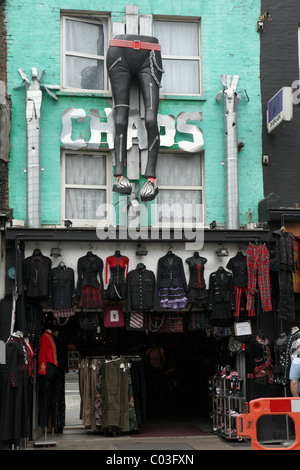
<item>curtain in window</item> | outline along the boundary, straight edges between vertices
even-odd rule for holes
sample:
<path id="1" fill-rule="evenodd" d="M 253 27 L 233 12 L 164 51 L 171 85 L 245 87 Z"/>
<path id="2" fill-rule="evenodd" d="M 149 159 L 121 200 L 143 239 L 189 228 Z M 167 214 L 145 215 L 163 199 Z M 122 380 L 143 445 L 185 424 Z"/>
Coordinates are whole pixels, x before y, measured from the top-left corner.
<path id="1" fill-rule="evenodd" d="M 200 55 L 199 50 L 199 24 L 195 22 L 177 22 L 157 21 L 153 24 L 155 29 L 154 34 L 158 38 L 162 48 L 163 65 L 165 70 L 162 82 L 162 92 L 167 93 L 177 93 L 196 94 L 200 93 L 200 66 L 199 59 Z M 188 59 L 182 60 L 184 56 Z"/>
<path id="2" fill-rule="evenodd" d="M 66 187 L 65 194 L 65 217 L 72 219 L 93 219 L 102 218 L 96 215 L 98 207 L 106 203 L 106 157 L 103 155 L 99 156 L 89 155 L 80 155 L 70 154 L 65 156 L 65 180 L 66 184 L 73 187 Z M 91 186 L 104 186 L 104 188 L 95 189 Z"/>
<path id="3" fill-rule="evenodd" d="M 158 157 L 157 170 L 157 180 L 160 191 L 157 197 L 158 209 L 158 221 L 167 223 L 171 221 L 175 223 L 201 223 L 203 219 L 202 196 L 202 179 L 201 158 L 199 154 L 185 154 L 169 153 L 164 154 L 160 153 Z"/>

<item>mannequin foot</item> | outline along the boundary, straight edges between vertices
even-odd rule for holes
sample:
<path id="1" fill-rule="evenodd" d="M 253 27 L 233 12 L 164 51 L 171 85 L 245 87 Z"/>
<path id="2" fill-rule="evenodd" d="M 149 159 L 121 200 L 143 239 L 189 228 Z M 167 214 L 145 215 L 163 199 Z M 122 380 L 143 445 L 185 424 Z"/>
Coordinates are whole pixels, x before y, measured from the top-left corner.
<path id="1" fill-rule="evenodd" d="M 143 185 L 140 195 L 142 201 L 150 201 L 154 199 L 157 195 L 159 191 L 158 188 L 156 181 L 154 178 L 149 178 Z"/>
<path id="2" fill-rule="evenodd" d="M 113 191 L 119 193 L 128 195 L 131 194 L 132 188 L 132 186 L 127 177 L 123 175 L 117 177 L 115 182 L 113 186 Z"/>

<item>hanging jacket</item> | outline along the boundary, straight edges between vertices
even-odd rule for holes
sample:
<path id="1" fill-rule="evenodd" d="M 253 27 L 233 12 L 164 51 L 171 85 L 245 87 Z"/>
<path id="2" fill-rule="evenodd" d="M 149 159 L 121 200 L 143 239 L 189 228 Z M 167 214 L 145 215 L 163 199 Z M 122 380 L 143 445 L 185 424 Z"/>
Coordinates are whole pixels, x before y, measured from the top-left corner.
<path id="1" fill-rule="evenodd" d="M 96 288 L 100 287 L 103 288 L 103 262 L 101 258 L 94 254 L 89 252 L 84 256 L 79 259 L 77 265 L 78 274 L 77 289 L 79 290 L 82 288 L 90 286 Z"/>
<path id="2" fill-rule="evenodd" d="M 172 253 L 173 254 L 168 254 L 162 257 L 158 260 L 157 283 L 158 289 L 172 287 L 170 288 L 182 287 L 185 293 L 187 290 L 187 286 L 186 279 L 183 266 L 182 259 L 176 255 Z"/>
<path id="3" fill-rule="evenodd" d="M 153 272 L 146 269 L 145 265 L 140 263 L 136 269 L 129 272 L 127 278 L 127 292 L 124 310 L 125 312 L 140 311 L 148 311 L 152 310 L 159 311 L 160 307 L 159 306 L 157 288 L 155 276 Z"/>
<path id="4" fill-rule="evenodd" d="M 23 263 L 23 275 L 24 287 L 27 297 L 38 298 L 44 298 L 49 295 L 50 279 L 50 272 L 52 263 L 50 258 L 43 256 L 40 250 L 34 250 L 33 255 L 25 259 Z"/>
<path id="5" fill-rule="evenodd" d="M 234 310 L 235 306 L 234 287 L 232 275 L 228 271 L 219 268 L 215 273 L 211 273 L 209 283 L 208 310 L 213 310 L 214 303 L 223 302 L 228 302 L 230 305 L 230 309 Z"/>
<path id="6" fill-rule="evenodd" d="M 56 267 L 51 270 L 50 279 L 51 293 L 52 301 L 52 305 L 53 309 L 70 309 L 73 305 L 75 284 L 74 283 L 74 272 L 72 268 L 66 267 Z"/>

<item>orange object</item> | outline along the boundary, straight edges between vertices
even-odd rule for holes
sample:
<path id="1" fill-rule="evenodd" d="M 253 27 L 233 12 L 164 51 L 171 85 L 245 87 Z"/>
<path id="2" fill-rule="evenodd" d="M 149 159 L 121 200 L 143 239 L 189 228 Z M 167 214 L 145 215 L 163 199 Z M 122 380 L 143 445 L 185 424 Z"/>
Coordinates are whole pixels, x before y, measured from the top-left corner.
<path id="1" fill-rule="evenodd" d="M 239 414 L 237 417 L 237 435 L 241 438 L 251 438 L 251 450 L 300 450 L 300 398 L 261 398 L 253 400 L 249 402 L 249 412 L 244 414 Z M 258 442 L 257 435 L 257 423 L 260 418 L 268 415 L 277 415 L 288 416 L 294 422 L 295 436 L 292 442 L 285 440 L 281 444 L 270 446 L 272 445 L 263 445 L 263 443 Z"/>

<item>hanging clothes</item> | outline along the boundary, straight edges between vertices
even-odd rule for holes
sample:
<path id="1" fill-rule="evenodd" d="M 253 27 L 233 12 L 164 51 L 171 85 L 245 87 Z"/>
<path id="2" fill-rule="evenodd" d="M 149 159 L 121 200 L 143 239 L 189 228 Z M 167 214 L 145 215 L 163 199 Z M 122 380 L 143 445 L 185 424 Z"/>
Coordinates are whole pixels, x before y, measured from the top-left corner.
<path id="1" fill-rule="evenodd" d="M 79 307 L 86 308 L 96 308 L 104 306 L 102 298 L 103 292 L 103 262 L 101 258 L 89 251 L 87 254 L 79 259 L 77 265 L 78 274 L 77 289 L 80 295 Z"/>
<path id="2" fill-rule="evenodd" d="M 52 263 L 50 258 L 43 256 L 42 252 L 38 249 L 35 249 L 32 255 L 24 260 L 23 265 L 23 276 L 24 288 L 27 298 L 45 298 L 49 296 L 50 276 L 50 272 Z"/>
<path id="3" fill-rule="evenodd" d="M 58 429 L 58 432 L 62 432 L 65 425 L 66 402 L 65 401 L 65 375 L 68 371 L 68 358 L 67 339 L 61 330 L 57 328 L 53 333 L 53 337 L 56 349 L 57 359 L 57 369 L 54 380 L 54 393 L 53 398 L 55 413 L 54 419 L 53 421 Z"/>
<path id="4" fill-rule="evenodd" d="M 249 244 L 247 251 L 248 288 L 247 301 L 246 309 L 249 311 L 253 311 L 254 307 L 254 302 L 256 287 L 257 283 L 258 283 L 260 298 L 262 305 L 264 311 L 272 311 L 272 307 L 270 287 L 270 260 L 268 248 L 264 245 L 259 245 Z"/>
<path id="5" fill-rule="evenodd" d="M 247 367 L 247 378 L 253 379 L 258 383 L 265 385 L 265 384 L 274 382 L 274 346 L 272 341 L 268 338 L 264 336 L 255 335 L 251 339 L 248 346 Z"/>
<path id="6" fill-rule="evenodd" d="M 234 284 L 235 294 L 235 307 L 234 316 L 239 317 L 244 313 L 244 316 L 255 316 L 255 309 L 249 310 L 251 311 L 246 310 L 247 297 L 248 293 L 248 280 L 247 257 L 240 251 L 238 251 L 237 255 L 231 258 L 228 262 L 226 267 L 232 272 Z"/>
<path id="7" fill-rule="evenodd" d="M 45 330 L 41 338 L 40 347 L 38 355 L 39 393 L 38 397 L 39 405 L 39 425 L 44 428 L 48 427 L 50 416 L 53 429 L 56 425 L 56 406 L 55 402 L 56 384 L 58 369 L 57 352 L 55 342 L 51 330 Z"/>
<path id="8" fill-rule="evenodd" d="M 168 252 L 165 256 L 161 257 L 158 261 L 157 281 L 159 298 L 161 308 L 167 308 L 178 309 L 185 308 L 187 303 L 187 298 L 186 294 L 188 290 L 183 265 L 182 259 L 171 252 Z"/>
<path id="9" fill-rule="evenodd" d="M 282 229 L 272 232 L 275 236 L 276 258 L 276 263 L 278 272 L 279 302 L 277 313 L 280 320 L 295 321 L 295 304 L 294 295 L 293 274 L 295 270 L 294 251 L 294 237 L 291 233 Z"/>
<path id="10" fill-rule="evenodd" d="M 54 318 L 56 318 L 58 324 L 61 324 L 61 320 L 65 325 L 69 318 L 75 315 L 75 312 L 73 307 L 75 299 L 75 292 L 74 269 L 67 267 L 64 263 L 60 263 L 58 267 L 52 269 L 50 275 L 50 290 L 52 303 L 53 313 Z"/>
<path id="11" fill-rule="evenodd" d="M 140 357 L 114 357 L 110 359 L 104 357 L 97 357 L 85 358 L 81 360 L 79 372 L 80 408 L 80 418 L 84 426 L 88 426 L 95 431 L 100 431 L 106 434 L 123 433 L 127 433 L 139 430 L 140 426 L 145 422 L 145 409 L 146 393 L 143 363 Z"/>
<path id="12" fill-rule="evenodd" d="M 158 311 L 160 310 L 158 299 L 157 285 L 154 273 L 151 271 L 146 269 L 146 266 L 142 263 L 138 263 L 137 268 L 129 272 L 127 278 L 127 291 L 124 312 L 128 313 L 134 311 L 149 311 L 153 310 Z"/>
<path id="13" fill-rule="evenodd" d="M 200 256 L 198 252 L 195 252 L 193 256 L 185 260 L 189 266 L 190 277 L 188 285 L 188 302 L 193 304 L 196 303 L 203 303 L 207 298 L 207 293 L 205 280 L 204 275 L 205 266 L 207 259 Z"/>
<path id="14" fill-rule="evenodd" d="M 115 255 L 107 257 L 106 261 L 105 272 L 105 282 L 107 285 L 108 279 L 108 272 L 110 268 L 110 276 L 108 286 L 106 292 L 107 298 L 110 300 L 124 300 L 126 295 L 126 280 L 128 272 L 129 264 L 129 258 L 121 255 L 119 251 L 115 251 Z"/>
<path id="15" fill-rule="evenodd" d="M 27 346 L 23 338 L 16 334 L 12 334 L 9 338 L 6 344 L 6 362 L 4 376 L 4 381 L 2 391 L 2 405 L 0 411 L 0 440 L 10 442 L 18 446 L 20 439 L 29 437 L 29 402 L 28 395 L 29 373 L 29 359 Z"/>
<path id="16" fill-rule="evenodd" d="M 275 358 L 274 363 L 274 383 L 285 386 L 287 383 L 285 371 L 287 348 L 288 337 L 285 333 L 281 333 L 279 337 L 276 340 L 274 344 L 274 354 Z"/>
<path id="17" fill-rule="evenodd" d="M 234 292 L 234 288 L 233 279 L 231 273 L 227 271 L 221 266 L 217 271 L 211 273 L 209 281 L 208 309 L 211 314 L 211 324 L 217 324 L 221 321 L 222 322 L 231 322 L 235 305 Z"/>

